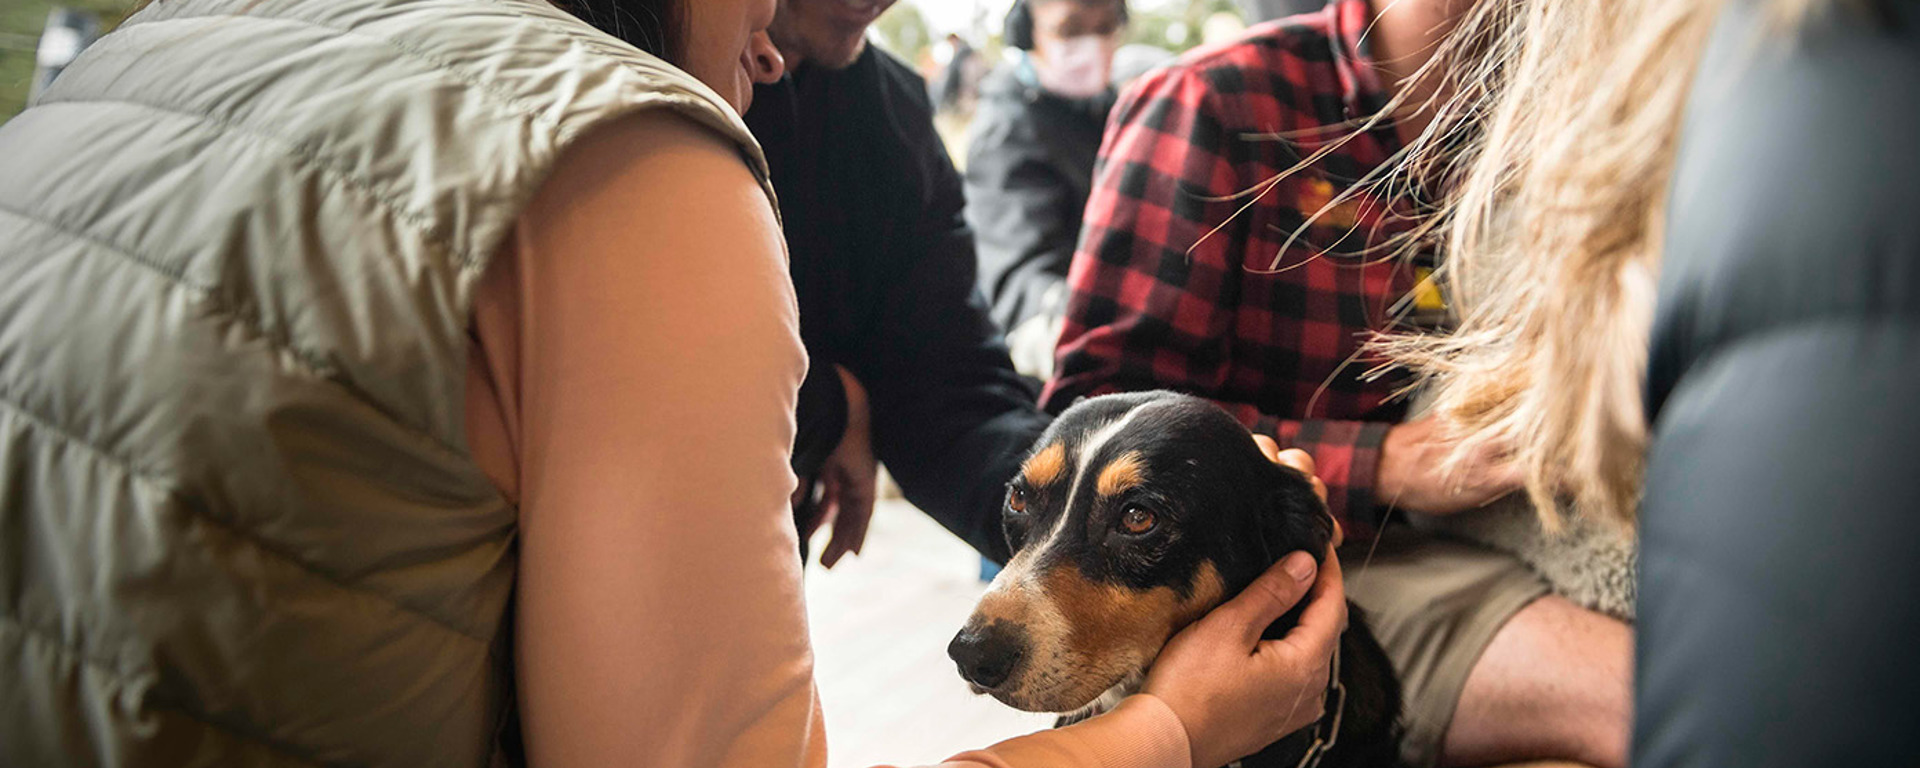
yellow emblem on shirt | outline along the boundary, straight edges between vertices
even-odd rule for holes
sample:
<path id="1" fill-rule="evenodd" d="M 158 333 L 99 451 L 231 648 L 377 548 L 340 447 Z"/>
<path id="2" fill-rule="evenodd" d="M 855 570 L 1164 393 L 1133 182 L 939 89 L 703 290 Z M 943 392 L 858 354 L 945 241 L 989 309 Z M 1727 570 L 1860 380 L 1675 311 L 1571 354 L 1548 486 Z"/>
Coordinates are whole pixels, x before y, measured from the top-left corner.
<path id="1" fill-rule="evenodd" d="M 1359 200 L 1349 197 L 1330 207 L 1336 195 L 1336 190 L 1330 182 L 1320 178 L 1306 179 L 1296 202 L 1298 211 L 1312 222 L 1345 228 L 1352 228 L 1359 221 Z"/>
<path id="2" fill-rule="evenodd" d="M 1412 290 L 1416 311 L 1444 311 L 1447 306 L 1444 296 L 1434 276 L 1434 270 L 1427 267 L 1418 267 L 1415 271 L 1416 283 Z"/>

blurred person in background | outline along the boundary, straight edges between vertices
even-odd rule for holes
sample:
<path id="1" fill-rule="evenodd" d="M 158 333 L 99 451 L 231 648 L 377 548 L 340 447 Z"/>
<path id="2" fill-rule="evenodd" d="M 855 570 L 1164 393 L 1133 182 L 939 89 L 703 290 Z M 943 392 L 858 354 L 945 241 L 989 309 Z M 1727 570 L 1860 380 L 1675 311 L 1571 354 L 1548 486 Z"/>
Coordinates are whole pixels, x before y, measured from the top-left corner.
<path id="1" fill-rule="evenodd" d="M 1254 431 L 1314 455 L 1331 490 L 1330 505 L 1348 533 L 1350 558 L 1366 558 L 1351 587 L 1404 684 L 1405 759 L 1411 766 L 1469 765 L 1556 758 L 1612 768 L 1626 763 L 1633 641 L 1630 626 L 1562 598 L 1513 554 L 1416 530 L 1397 511 L 1450 516 L 1518 491 L 1519 471 L 1494 450 L 1442 472 L 1434 419 L 1409 417 L 1403 393 L 1412 378 L 1402 371 L 1375 372 L 1364 345 L 1377 333 L 1444 322 L 1445 301 L 1422 285 L 1436 255 L 1418 230 L 1423 205 L 1445 174 L 1395 175 L 1401 157 L 1421 140 L 1445 71 L 1439 53 L 1455 21 L 1475 6 L 1465 0 L 1335 0 L 1320 11 L 1251 27 L 1238 40 L 1195 49 L 1134 81 L 1119 100 L 1094 174 L 1053 373 L 1042 400 L 1049 410 L 1065 409 L 1075 398 L 1119 391 L 1173 389 L 1212 399 Z"/>
<path id="2" fill-rule="evenodd" d="M 1632 764 L 1645 767 L 1913 764 L 1920 681 L 1920 563 L 1912 477 L 1920 438 L 1920 160 L 1912 129 L 1920 114 L 1920 4 L 1896 1 L 1772 0 L 1527 0 L 1482 4 L 1460 24 L 1454 101 L 1436 120 L 1432 147 L 1460 147 L 1459 157 L 1419 159 L 1460 168 L 1438 221 L 1464 322 L 1452 336 L 1404 339 L 1388 348 L 1437 378 L 1436 411 L 1466 457 L 1492 449 L 1514 457 L 1538 506 L 1636 526 L 1641 548 Z"/>
<path id="3" fill-rule="evenodd" d="M 930 95 L 937 111 L 965 113 L 971 109 L 977 95 L 978 82 L 984 67 L 979 53 L 958 33 L 950 33 L 932 47 L 932 55 L 935 67 L 935 80 L 930 85 Z"/>
<path id="4" fill-rule="evenodd" d="M 964 221 L 962 181 L 934 126 L 926 82 L 906 64 L 866 42 L 867 28 L 894 0 L 782 0 L 769 34 L 789 65 L 787 77 L 758 87 L 746 122 L 764 148 L 779 199 L 805 343 L 812 366 L 801 392 L 794 466 L 803 483 L 793 505 L 803 538 L 822 524 L 834 530 L 820 558 L 827 566 L 861 547 L 874 504 L 876 461 L 883 462 L 907 499 L 995 563 L 1009 557 L 999 520 L 1006 483 L 1051 418 L 1037 409 L 1030 386 L 1015 372 L 1002 337 L 977 289 L 974 234 Z"/>
<path id="5" fill-rule="evenodd" d="M 9 599 L 0 611 L 0 765 L 87 765 L 736 766 L 826 765 L 789 504 L 795 398 L 808 366 L 763 162 L 737 114 L 784 66 L 762 31 L 776 15 L 771 0 L 567 2 L 567 11 L 533 0 L 329 3 L 158 0 L 87 50 L 24 112 L 0 129 L 0 437 L 0 569 Z M 1345 612 L 1337 562 L 1294 553 L 1247 592 L 1173 639 L 1143 694 L 1080 726 L 1023 737 L 956 759 L 958 765 L 1221 764 L 1312 721 L 1288 703 L 1319 694 Z M 1276 642 L 1256 634 L 1314 587 L 1298 632 Z"/>
<path id="6" fill-rule="evenodd" d="M 1006 18 L 1003 39 L 1012 54 L 981 83 L 981 100 L 972 125 L 966 165 L 967 220 L 978 238 L 980 285 L 993 307 L 993 318 L 1008 331 L 1007 341 L 1016 366 L 1023 374 L 1042 381 L 1048 377 L 1066 300 L 1065 279 L 1079 232 L 1098 149 L 1119 86 L 1153 66 L 1171 59 L 1171 53 L 1147 45 L 1121 45 L 1128 18 L 1126 0 L 1016 0 Z"/>

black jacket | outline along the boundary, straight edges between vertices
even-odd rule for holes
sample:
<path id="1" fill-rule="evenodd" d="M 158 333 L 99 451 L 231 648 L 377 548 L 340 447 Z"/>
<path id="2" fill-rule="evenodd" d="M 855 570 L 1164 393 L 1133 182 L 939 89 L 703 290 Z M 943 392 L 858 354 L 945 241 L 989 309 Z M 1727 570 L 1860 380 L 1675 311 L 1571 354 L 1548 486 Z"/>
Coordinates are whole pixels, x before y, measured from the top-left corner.
<path id="1" fill-rule="evenodd" d="M 1654 431 L 1643 509 L 1634 760 L 1635 766 L 1820 766 L 1913 765 L 1920 711 L 1920 495 L 1913 484 L 1920 471 L 1920 139 L 1920 4 L 1889 0 L 1877 22 L 1845 2 L 1790 41 L 1765 32 L 1751 0 L 1735 0 L 1725 11 L 1693 88 L 1672 188 L 1647 390 Z"/>
<path id="2" fill-rule="evenodd" d="M 779 83 L 758 87 L 746 122 L 766 150 L 785 225 L 804 341 L 813 366 L 801 391 L 795 469 L 804 477 L 814 474 L 838 442 L 845 419 L 844 395 L 833 366 L 846 366 L 870 392 L 874 450 L 912 502 L 991 559 L 1004 561 L 1008 551 L 999 524 L 1005 484 L 1049 419 L 1032 404 L 1034 395 L 1013 370 L 1003 341 L 975 287 L 974 238 L 962 219 L 963 193 L 959 176 L 935 132 L 924 81 L 895 58 L 870 47 L 852 66 L 838 72 L 804 65 Z"/>
<path id="3" fill-rule="evenodd" d="M 967 218 L 978 237 L 980 284 L 993 306 L 993 319 L 1009 330 L 1039 313 L 1060 314 L 1064 308 L 1063 284 L 1074 253 L 1107 114 L 1116 99 L 1112 93 L 1088 99 L 1070 99 L 1054 95 L 1020 78 L 1017 63 L 1000 66 L 982 82 L 980 99 L 971 129 L 966 172 Z M 1051 291 L 1054 307 L 1044 298 Z"/>

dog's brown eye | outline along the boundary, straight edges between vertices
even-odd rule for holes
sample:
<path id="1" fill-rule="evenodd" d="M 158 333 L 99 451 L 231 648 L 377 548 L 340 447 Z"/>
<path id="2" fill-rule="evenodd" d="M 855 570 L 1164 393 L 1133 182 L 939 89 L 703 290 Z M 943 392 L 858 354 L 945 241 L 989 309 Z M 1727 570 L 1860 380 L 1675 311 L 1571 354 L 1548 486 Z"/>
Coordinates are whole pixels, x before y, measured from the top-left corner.
<path id="1" fill-rule="evenodd" d="M 1153 529 L 1157 522 L 1155 515 L 1149 510 L 1139 507 L 1131 507 L 1126 510 L 1121 519 L 1121 526 L 1127 533 L 1137 535 L 1146 533 Z"/>
<path id="2" fill-rule="evenodd" d="M 1009 509 L 1018 512 L 1025 511 L 1027 504 L 1027 498 L 1025 492 L 1019 488 L 1015 487 L 1009 489 L 1007 500 L 1007 505 Z"/>

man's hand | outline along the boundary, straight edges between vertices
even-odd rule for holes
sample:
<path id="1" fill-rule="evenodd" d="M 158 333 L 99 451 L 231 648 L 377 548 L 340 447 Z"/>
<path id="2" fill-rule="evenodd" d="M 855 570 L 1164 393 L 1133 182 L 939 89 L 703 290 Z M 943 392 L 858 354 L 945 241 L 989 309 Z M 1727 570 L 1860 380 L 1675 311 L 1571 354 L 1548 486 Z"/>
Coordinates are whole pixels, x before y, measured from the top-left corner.
<path id="1" fill-rule="evenodd" d="M 1377 484 L 1379 500 L 1395 507 L 1420 514 L 1443 515 L 1477 508 L 1520 489 L 1524 478 L 1520 467 L 1492 448 L 1481 449 L 1455 472 L 1442 472 L 1441 466 L 1451 446 L 1439 441 L 1432 417 L 1423 417 L 1390 428 L 1382 445 Z"/>
<path id="2" fill-rule="evenodd" d="M 823 524 L 832 524 L 832 537 L 820 556 L 822 565 L 830 569 L 847 553 L 858 554 L 863 546 L 875 504 L 877 479 L 877 463 L 871 447 L 871 418 L 865 389 L 855 377 L 843 367 L 836 366 L 847 400 L 846 426 L 838 446 L 827 459 L 818 476 L 821 494 L 818 514 L 800 535 L 808 537 Z"/>
<path id="3" fill-rule="evenodd" d="M 1339 561 L 1330 547 L 1318 569 L 1307 552 L 1295 552 L 1282 559 L 1241 593 L 1175 635 L 1155 661 L 1142 690 L 1160 698 L 1178 716 L 1188 736 L 1193 766 L 1218 766 L 1237 760 L 1321 718 L 1331 671 L 1330 658 L 1348 619 Z M 1305 595 L 1310 599 L 1297 624 L 1283 639 L 1261 640 L 1261 633 Z"/>
<path id="4" fill-rule="evenodd" d="M 1255 434 L 1253 439 L 1269 460 L 1296 470 L 1309 479 L 1313 490 L 1324 505 L 1327 499 L 1328 493 L 1325 483 L 1317 476 L 1315 462 L 1309 454 L 1299 449 L 1280 449 L 1274 439 L 1266 435 Z M 1338 520 L 1334 520 L 1331 546 L 1338 547 L 1344 543 L 1344 531 Z"/>

